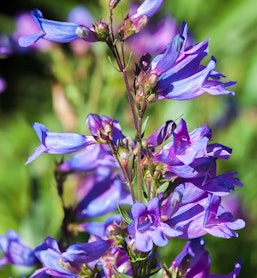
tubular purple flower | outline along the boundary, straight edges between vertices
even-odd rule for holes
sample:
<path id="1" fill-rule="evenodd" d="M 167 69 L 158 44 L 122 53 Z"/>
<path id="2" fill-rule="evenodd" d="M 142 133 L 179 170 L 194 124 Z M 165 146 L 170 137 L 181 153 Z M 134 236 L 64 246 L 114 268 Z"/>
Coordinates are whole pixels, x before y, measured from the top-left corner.
<path id="1" fill-rule="evenodd" d="M 122 133 L 120 123 L 115 119 L 110 118 L 106 116 L 100 116 L 97 114 L 89 114 L 86 119 L 86 124 L 88 127 L 92 135 L 95 139 L 97 141 L 100 143 L 106 144 L 108 141 L 112 141 L 115 145 L 121 140 L 125 138 L 125 137 Z"/>
<path id="2" fill-rule="evenodd" d="M 207 66 L 200 65 L 202 60 L 208 53 L 208 39 L 200 43 L 186 47 L 188 45 L 187 26 L 185 23 L 183 26 L 182 35 L 176 36 L 171 42 L 164 53 L 157 56 L 152 62 L 152 70 L 153 74 L 157 74 L 159 78 L 155 87 L 154 91 L 158 100 L 165 99 L 186 100 L 195 98 L 207 92 L 212 95 L 230 94 L 234 95 L 234 92 L 225 89 L 235 84 L 235 82 L 230 82 L 224 83 L 219 80 L 225 76 L 215 71 L 216 61 L 213 56 Z M 170 57 L 170 61 L 166 61 L 165 57 Z"/>
<path id="3" fill-rule="evenodd" d="M 238 178 L 234 177 L 237 173 L 237 172 L 224 173 L 217 176 L 216 173 L 216 169 L 213 170 L 215 171 L 212 171 L 207 175 L 203 177 L 191 179 L 186 179 L 187 182 L 191 182 L 191 183 L 205 191 L 209 192 L 217 196 L 223 196 L 227 195 L 231 192 L 230 191 L 234 190 L 234 186 L 244 186 Z"/>
<path id="4" fill-rule="evenodd" d="M 225 210 L 221 205 L 221 198 L 213 195 L 209 197 L 210 201 L 210 203 L 206 211 L 206 213 L 204 219 L 204 223 L 203 221 L 205 231 L 212 235 L 217 237 L 228 238 L 232 237 L 233 236 L 237 238 L 238 234 L 232 230 L 236 230 L 241 229 L 245 227 L 245 222 L 241 219 L 234 219 L 233 215 Z"/>
<path id="5" fill-rule="evenodd" d="M 94 32 L 85 26 L 74 23 L 68 22 L 60 22 L 52 20 L 44 19 L 42 12 L 38 9 L 34 9 L 31 13 L 34 20 L 37 24 L 39 28 L 39 32 L 37 33 L 26 36 L 22 36 L 19 40 L 19 44 L 23 47 L 27 47 L 33 44 L 39 40 L 39 39 L 43 39 L 56 42 L 65 43 L 71 42 L 80 38 L 87 41 L 94 42 L 98 40 Z"/>
<path id="6" fill-rule="evenodd" d="M 110 234 L 107 228 L 111 225 L 115 225 L 115 229 L 117 227 L 118 231 L 120 231 L 120 228 L 118 227 L 116 226 L 120 225 L 121 220 L 121 216 L 120 214 L 116 214 L 109 217 L 103 222 L 92 221 L 88 222 L 81 223 L 78 227 L 79 231 L 87 232 L 88 233 L 92 236 L 94 236 L 98 238 L 106 239 L 108 234 L 109 236 Z"/>
<path id="7" fill-rule="evenodd" d="M 210 267 L 211 261 L 208 252 L 204 249 L 205 243 L 203 238 L 197 238 L 187 242 L 183 249 L 179 254 L 174 260 L 171 265 L 169 269 L 180 275 L 186 278 L 192 278 L 197 277 L 208 278 L 210 273 Z"/>
<path id="8" fill-rule="evenodd" d="M 38 261 L 32 249 L 24 245 L 24 244 L 17 233 L 18 232 L 16 232 L 12 230 L 8 230 L 5 236 L 0 236 L 0 249 L 3 256 L 0 260 L 0 267 L 7 264 L 11 264 L 30 267 L 35 266 L 37 265 Z"/>
<path id="9" fill-rule="evenodd" d="M 39 123 L 33 123 L 33 127 L 41 143 L 41 144 L 35 151 L 28 159 L 25 164 L 28 164 L 36 158 L 42 153 L 59 154 L 66 154 L 75 152 L 91 144 L 96 143 L 92 136 L 86 136 L 81 134 L 71 133 L 60 133 L 50 132 L 43 124 Z"/>
<path id="10" fill-rule="evenodd" d="M 189 133 L 187 129 L 186 123 L 182 118 L 173 132 L 173 141 L 163 146 L 163 148 L 154 153 L 154 162 L 163 164 L 166 171 L 166 177 L 172 177 L 177 176 L 183 178 L 196 178 L 206 176 L 216 169 L 216 161 L 218 158 L 227 159 L 230 157 L 231 149 L 225 146 L 218 144 L 212 144 L 208 145 L 208 142 L 211 138 L 211 129 L 205 125 L 200 126 Z M 212 172 L 212 178 L 214 175 Z"/>
<path id="11" fill-rule="evenodd" d="M 112 170 L 106 167 L 99 167 L 93 174 L 88 176 L 84 181 L 84 186 L 86 185 L 87 192 L 77 206 L 76 211 L 77 215 L 79 219 L 85 219 L 104 215 L 105 214 L 117 210 L 117 204 L 131 204 L 132 200 L 128 190 L 122 182 L 121 182 L 119 177 L 114 176 Z"/>
<path id="12" fill-rule="evenodd" d="M 171 41 L 163 54 L 161 54 L 159 58 L 158 56 L 155 58 L 157 62 L 158 61 L 155 66 L 154 69 L 152 69 L 151 73 L 154 74 L 160 75 L 170 69 L 170 68 L 175 62 L 176 61 L 184 43 L 185 39 L 182 35 L 177 34 L 177 35 L 173 37 Z M 155 62 L 154 60 L 153 63 Z"/>
<path id="13" fill-rule="evenodd" d="M 99 144 L 92 144 L 94 145 L 89 145 L 87 148 L 72 156 L 69 160 L 62 163 L 62 164 L 58 165 L 58 169 L 62 171 L 93 171 L 102 166 L 112 168 L 119 168 L 117 161 L 114 158 L 111 154 L 109 150 L 107 145 Z"/>
<path id="14" fill-rule="evenodd" d="M 149 201 L 147 206 L 141 203 L 137 203 L 133 204 L 131 211 L 133 221 L 129 224 L 128 229 L 129 234 L 135 239 L 135 245 L 138 250 L 144 252 L 148 252 L 152 250 L 154 244 L 158 246 L 165 246 L 168 242 L 168 238 L 178 236 L 182 232 L 174 230 L 161 220 L 160 203 L 159 198 L 154 198 Z"/>
<path id="15" fill-rule="evenodd" d="M 179 193 L 183 196 L 176 211 L 171 215 L 166 214 L 171 212 L 166 205 L 162 208 L 162 215 L 166 215 L 171 217 L 166 221 L 173 229 L 183 232 L 179 237 L 190 239 L 202 236 L 208 233 L 214 236 L 224 238 L 237 237 L 237 233 L 233 230 L 241 229 L 245 226 L 245 222 L 241 219 L 234 219 L 231 213 L 225 211 L 221 204 L 221 197 L 210 194 L 196 187 L 190 183 L 178 185 L 175 190 L 180 192 Z"/>
<path id="16" fill-rule="evenodd" d="M 173 130 L 175 129 L 176 125 L 174 122 L 175 121 L 169 120 L 171 121 L 168 121 L 164 124 L 157 130 L 151 135 L 147 138 L 147 142 L 149 147 L 155 147 L 159 146 L 165 142 L 172 134 Z"/>
<path id="17" fill-rule="evenodd" d="M 137 21 L 142 17 L 144 16 L 151 17 L 160 9 L 163 4 L 164 4 L 165 0 L 145 0 L 139 7 L 136 12 L 136 13 L 131 16 L 130 19 L 133 21 Z"/>
<path id="18" fill-rule="evenodd" d="M 61 254 L 61 259 L 64 263 L 69 263 L 71 266 L 79 269 L 82 265 L 96 260 L 100 258 L 110 247 L 113 241 L 111 240 L 104 240 L 100 239 L 98 240 L 86 243 L 77 243 L 73 244 L 67 248 L 65 252 Z"/>
<path id="19" fill-rule="evenodd" d="M 112 243 L 112 240 L 98 240 L 93 242 L 85 243 L 76 243 L 68 247 L 64 253 L 61 252 L 56 240 L 48 236 L 42 244 L 35 248 L 35 254 L 44 267 L 37 270 L 32 274 L 31 278 L 49 277 L 45 275 L 50 275 L 54 277 L 73 278 L 79 277 L 79 274 L 82 268 L 82 265 L 90 262 L 100 258 L 110 247 Z"/>
<path id="20" fill-rule="evenodd" d="M 174 260 L 171 265 L 169 269 L 171 273 L 178 275 L 185 278 L 235 278 L 239 277 L 240 272 L 241 268 L 241 263 L 239 259 L 235 265 L 234 270 L 230 273 L 226 275 L 210 274 L 211 260 L 209 254 L 205 249 L 205 243 L 203 238 L 197 238 L 187 242 L 183 249 L 179 254 Z"/>

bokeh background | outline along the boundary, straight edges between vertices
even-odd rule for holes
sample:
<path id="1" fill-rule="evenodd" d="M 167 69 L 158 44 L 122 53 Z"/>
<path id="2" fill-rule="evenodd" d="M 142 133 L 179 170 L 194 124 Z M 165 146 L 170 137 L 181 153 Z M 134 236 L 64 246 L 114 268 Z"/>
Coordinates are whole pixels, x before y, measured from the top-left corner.
<path id="1" fill-rule="evenodd" d="M 0 234 L 5 234 L 8 229 L 13 229 L 19 232 L 26 244 L 32 247 L 42 242 L 47 235 L 58 238 L 62 217 L 62 211 L 55 184 L 53 173 L 55 161 L 61 157 L 50 155 L 43 155 L 27 167 L 23 164 L 39 143 L 31 125 L 35 121 L 44 123 L 51 131 L 72 131 L 82 133 L 88 133 L 84 123 L 87 113 L 103 114 L 119 119 L 126 133 L 133 135 L 133 131 L 130 127 L 131 118 L 127 105 L 121 76 L 113 67 L 108 58 L 109 53 L 104 44 L 98 43 L 87 47 L 53 44 L 44 47 L 40 50 L 32 49 L 27 50 L 13 49 L 12 53 L 0 57 L 0 76 L 5 79 L 7 87 L 0 95 Z M 191 36 L 197 42 L 210 38 L 210 55 L 217 57 L 217 70 L 226 75 L 228 79 L 237 81 L 237 85 L 233 87 L 236 97 L 223 96 L 219 97 L 205 95 L 197 99 L 185 102 L 162 101 L 151 105 L 147 112 L 149 119 L 149 133 L 166 120 L 183 117 L 188 123 L 189 131 L 206 122 L 213 130 L 213 141 L 229 146 L 234 149 L 230 160 L 219 162 L 220 171 L 238 171 L 238 176 L 244 184 L 244 188 L 237 188 L 231 199 L 226 201 L 226 205 L 230 204 L 238 217 L 243 217 L 247 224 L 245 229 L 239 231 L 239 238 L 227 240 L 206 236 L 206 246 L 212 259 L 212 273 L 224 274 L 230 272 L 237 258 L 241 258 L 243 265 L 240 277 L 257 277 L 257 168 L 257 4 L 256 0 L 208 0 L 188 0 L 172 1 L 168 0 L 155 20 L 168 16 L 174 18 L 179 27 L 184 20 L 188 23 Z M 29 11 L 36 7 L 40 9 L 48 19 L 66 21 L 71 9 L 78 5 L 85 5 L 96 21 L 108 15 L 107 0 L 76 1 L 72 0 L 38 1 L 32 0 L 22 1 L 8 2 L 0 1 L 0 25 L 1 43 L 9 43 L 7 38 L 13 35 L 18 26 L 16 19 L 20 13 Z M 163 251 L 163 255 L 170 263 L 185 241 L 175 240 Z M 0 277 L 21 277 L 21 273 L 29 274 L 22 268 L 7 266 L 0 270 Z M 128 1 L 121 1 L 120 7 L 115 12 L 118 21 L 127 13 L 122 9 L 128 7 Z M 149 45 L 157 43 L 149 39 Z M 138 57 L 134 55 L 136 62 Z"/>

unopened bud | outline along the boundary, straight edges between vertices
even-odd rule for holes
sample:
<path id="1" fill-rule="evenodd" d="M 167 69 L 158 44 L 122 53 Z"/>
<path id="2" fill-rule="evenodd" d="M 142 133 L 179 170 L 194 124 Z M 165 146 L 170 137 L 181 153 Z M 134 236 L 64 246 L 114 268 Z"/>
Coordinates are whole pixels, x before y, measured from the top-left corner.
<path id="1" fill-rule="evenodd" d="M 121 0 L 110 0 L 109 3 L 109 7 L 110 9 L 114 9 L 118 4 L 120 1 Z"/>
<path id="2" fill-rule="evenodd" d="M 156 86 L 155 85 L 157 84 L 158 79 L 158 75 L 156 74 L 151 74 L 149 77 L 148 81 L 152 88 Z"/>
<path id="3" fill-rule="evenodd" d="M 147 140 L 145 139 L 143 139 L 142 142 L 142 146 L 145 150 L 147 148 L 148 144 Z"/>
<path id="4" fill-rule="evenodd" d="M 104 124 L 104 134 L 108 136 L 110 136 L 112 132 L 113 128 L 114 127 L 110 124 L 106 124 L 105 126 Z"/>
<path id="5" fill-rule="evenodd" d="M 139 65 L 142 70 L 147 71 L 149 68 L 151 64 L 151 55 L 148 53 L 145 54 L 140 58 Z"/>
<path id="6" fill-rule="evenodd" d="M 109 234 L 114 236 L 122 234 L 121 233 L 121 229 L 118 224 L 114 223 L 107 226 L 107 231 Z"/>
<path id="7" fill-rule="evenodd" d="M 137 249 L 135 244 L 135 240 L 136 239 L 132 238 L 128 241 L 127 245 L 129 249 L 133 251 L 134 254 L 138 254 L 143 253 Z"/>
<path id="8" fill-rule="evenodd" d="M 102 20 L 100 22 L 96 22 L 94 26 L 95 31 L 99 40 L 104 41 L 108 38 L 109 38 L 110 34 L 109 36 L 109 27 L 107 23 Z"/>

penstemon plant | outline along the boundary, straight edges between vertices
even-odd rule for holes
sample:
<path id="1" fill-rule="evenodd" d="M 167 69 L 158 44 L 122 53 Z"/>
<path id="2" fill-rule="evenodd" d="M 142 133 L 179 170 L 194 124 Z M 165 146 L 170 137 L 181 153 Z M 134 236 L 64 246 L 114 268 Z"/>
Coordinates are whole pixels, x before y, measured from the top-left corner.
<path id="1" fill-rule="evenodd" d="M 64 216 L 61 229 L 62 235 L 58 241 L 49 236 L 33 250 L 26 246 L 15 231 L 10 230 L 5 235 L 0 237 L 0 247 L 4 256 L 0 260 L 0 265 L 10 264 L 34 267 L 32 278 L 45 277 L 124 277 L 197 278 L 238 277 L 241 269 L 240 259 L 236 262 L 233 270 L 227 275 L 210 274 L 211 261 L 205 246 L 204 235 L 209 234 L 216 237 L 229 238 L 238 236 L 235 230 L 245 227 L 245 222 L 241 219 L 237 219 L 221 205 L 222 197 L 229 194 L 234 187 L 242 185 L 235 172 L 225 173 L 218 173 L 216 159 L 229 159 L 232 149 L 217 143 L 209 142 L 212 138 L 212 131 L 206 124 L 189 131 L 185 119 L 167 121 L 148 137 L 144 136 L 148 127 L 146 113 L 147 108 L 155 103 L 163 100 L 186 101 L 205 94 L 218 95 L 235 94 L 227 89 L 236 82 L 223 82 L 223 75 L 215 70 L 216 60 L 212 56 L 206 66 L 201 63 L 208 53 L 208 40 L 194 44 L 188 34 L 188 25 L 183 23 L 181 31 L 174 35 L 163 51 L 153 57 L 147 53 L 140 56 L 135 62 L 135 70 L 129 70 L 133 54 L 127 56 L 126 45 L 131 37 L 143 31 L 150 18 L 157 13 L 165 0 L 146 0 L 124 18 L 117 28 L 114 22 L 114 11 L 120 0 L 109 0 L 109 18 L 101 20 L 87 26 L 69 22 L 61 22 L 45 19 L 41 11 L 34 9 L 31 14 L 38 27 L 38 32 L 20 37 L 19 44 L 23 47 L 30 47 L 39 40 L 44 40 L 62 43 L 70 43 L 80 40 L 91 43 L 105 42 L 112 55 L 112 62 L 121 74 L 133 122 L 134 136 L 124 134 L 118 120 L 107 116 L 90 113 L 86 118 L 86 123 L 91 135 L 51 131 L 41 123 L 34 123 L 33 127 L 40 141 L 40 145 L 28 159 L 26 165 L 42 154 L 69 154 L 78 152 L 66 160 L 57 163 L 54 173 L 59 196 L 62 202 Z M 187 240 L 184 247 L 170 265 L 166 264 L 160 254 L 160 249 L 176 238 L 181 238 Z M 64 199 L 64 184 L 68 177 L 74 181 L 76 192 L 76 205 L 66 206 Z M 86 234 L 88 239 L 84 242 L 78 241 L 80 232 Z"/>

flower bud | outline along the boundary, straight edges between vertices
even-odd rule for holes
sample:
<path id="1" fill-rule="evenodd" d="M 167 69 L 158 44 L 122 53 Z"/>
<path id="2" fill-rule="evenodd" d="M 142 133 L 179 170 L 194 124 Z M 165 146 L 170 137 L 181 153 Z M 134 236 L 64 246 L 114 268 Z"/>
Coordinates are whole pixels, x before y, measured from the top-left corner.
<path id="1" fill-rule="evenodd" d="M 148 20 L 148 16 L 144 15 L 135 21 L 131 20 L 129 17 L 125 18 L 125 19 L 118 29 L 119 37 L 120 35 L 121 40 L 125 40 L 126 39 L 132 35 L 139 32 L 146 24 Z"/>
<path id="2" fill-rule="evenodd" d="M 109 7 L 110 9 L 114 9 L 118 4 L 120 1 L 121 0 L 110 0 L 109 3 Z"/>
<path id="3" fill-rule="evenodd" d="M 120 226 L 116 223 L 114 223 L 109 225 L 108 225 L 106 229 L 108 234 L 113 235 L 111 236 L 116 236 L 121 234 L 121 230 Z"/>
<path id="4" fill-rule="evenodd" d="M 107 23 L 105 21 L 101 20 L 100 22 L 96 22 L 94 26 L 95 31 L 99 40 L 102 41 L 106 41 L 109 37 L 110 36 L 109 33 L 109 27 Z"/>

